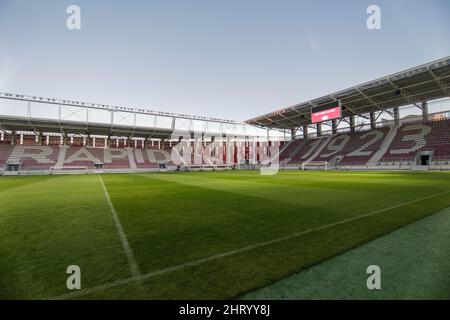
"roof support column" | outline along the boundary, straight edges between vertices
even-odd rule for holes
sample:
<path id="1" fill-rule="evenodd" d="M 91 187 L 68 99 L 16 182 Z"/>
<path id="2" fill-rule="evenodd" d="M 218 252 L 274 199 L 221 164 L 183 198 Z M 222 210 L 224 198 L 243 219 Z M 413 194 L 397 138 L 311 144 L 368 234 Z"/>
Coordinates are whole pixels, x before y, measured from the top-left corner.
<path id="1" fill-rule="evenodd" d="M 396 107 L 393 109 L 394 115 L 394 122 L 397 127 L 400 123 L 399 109 L 400 108 Z"/>
<path id="2" fill-rule="evenodd" d="M 333 134 L 336 134 L 337 132 L 337 119 L 333 119 L 332 122 L 332 130 Z"/>
<path id="3" fill-rule="evenodd" d="M 306 139 L 308 138 L 308 125 L 304 125 L 303 128 L 303 138 Z"/>
<path id="4" fill-rule="evenodd" d="M 350 116 L 349 118 L 350 126 L 350 130 L 351 132 L 355 132 L 355 116 Z"/>
<path id="5" fill-rule="evenodd" d="M 39 132 L 37 136 L 37 143 L 40 145 L 44 145 L 43 138 L 43 136 L 41 132 Z"/>
<path id="6" fill-rule="evenodd" d="M 322 136 L 322 127 L 320 123 L 317 123 L 316 125 L 316 129 L 317 135 L 318 137 Z"/>
<path id="7" fill-rule="evenodd" d="M 11 134 L 11 145 L 15 145 L 16 143 L 16 141 L 17 135 L 15 131 L 12 131 Z"/>
<path id="8" fill-rule="evenodd" d="M 428 109 L 428 105 L 427 101 L 423 101 L 421 104 L 422 112 L 422 116 L 424 121 L 428 121 L 429 120 Z"/>
<path id="9" fill-rule="evenodd" d="M 376 121 L 375 112 L 370 112 L 370 125 L 371 129 L 375 129 L 376 127 Z"/>
<path id="10" fill-rule="evenodd" d="M 295 128 L 291 128 L 291 140 L 294 140 L 295 139 L 296 129 Z"/>
<path id="11" fill-rule="evenodd" d="M 69 144 L 68 142 L 69 136 L 68 138 L 66 133 L 62 133 L 62 145 L 64 145 L 65 146 L 70 144 L 70 140 L 69 140 Z"/>

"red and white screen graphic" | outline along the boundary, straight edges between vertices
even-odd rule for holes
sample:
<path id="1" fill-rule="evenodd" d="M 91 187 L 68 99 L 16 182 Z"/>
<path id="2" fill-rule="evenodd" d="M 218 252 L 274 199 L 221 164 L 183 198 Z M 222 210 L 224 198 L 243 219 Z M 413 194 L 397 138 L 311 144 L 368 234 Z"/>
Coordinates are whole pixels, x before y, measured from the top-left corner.
<path id="1" fill-rule="evenodd" d="M 315 110 L 316 108 L 312 109 L 311 117 L 312 123 L 322 122 L 325 121 L 334 119 L 342 117 L 341 116 L 341 108 L 338 104 L 337 106 L 322 110 Z"/>

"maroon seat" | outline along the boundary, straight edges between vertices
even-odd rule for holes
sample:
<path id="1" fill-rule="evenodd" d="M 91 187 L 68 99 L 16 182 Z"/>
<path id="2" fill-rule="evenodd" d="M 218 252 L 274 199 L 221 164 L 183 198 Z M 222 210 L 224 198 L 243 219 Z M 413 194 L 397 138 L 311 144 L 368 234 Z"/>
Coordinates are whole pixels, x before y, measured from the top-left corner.
<path id="1" fill-rule="evenodd" d="M 418 152 L 423 152 L 427 151 L 432 153 L 432 160 L 450 160 L 450 119 L 446 119 L 444 120 L 438 120 L 417 122 L 404 124 L 399 128 L 395 137 L 386 152 L 381 159 L 382 162 L 413 162 Z"/>
<path id="2" fill-rule="evenodd" d="M 380 148 L 390 128 L 385 127 L 363 132 L 350 132 L 338 134 L 332 138 L 316 157 L 312 161 L 330 161 L 337 158 L 339 159 L 338 165 L 365 165 Z"/>

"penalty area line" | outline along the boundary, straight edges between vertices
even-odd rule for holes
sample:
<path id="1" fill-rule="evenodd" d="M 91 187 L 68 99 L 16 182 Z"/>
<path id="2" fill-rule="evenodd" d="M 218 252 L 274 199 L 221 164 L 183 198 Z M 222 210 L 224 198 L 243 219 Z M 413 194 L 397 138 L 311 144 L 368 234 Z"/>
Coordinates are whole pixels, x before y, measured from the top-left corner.
<path id="1" fill-rule="evenodd" d="M 303 236 L 313 232 L 321 231 L 330 228 L 343 224 L 372 216 L 381 213 L 408 205 L 425 200 L 431 199 L 445 194 L 450 193 L 450 189 L 442 192 L 420 198 L 371 212 L 318 227 L 295 233 L 282 237 L 263 242 L 258 243 L 204 258 L 184 263 L 148 273 L 118 280 L 93 287 L 50 298 L 52 300 L 61 300 L 73 298 L 84 295 L 93 293 L 127 284 L 137 282 L 183 269 L 189 267 L 197 266 L 207 262 L 253 250 L 262 247 Z"/>
<path id="2" fill-rule="evenodd" d="M 129 266 L 132 277 L 136 277 L 141 275 L 139 268 L 134 257 L 134 255 L 128 241 L 117 213 L 110 198 L 109 194 L 104 183 L 101 175 L 99 175 L 100 179 L 104 192 L 105 197 L 112 214 L 118 234 L 121 241 L 122 246 L 128 261 Z"/>

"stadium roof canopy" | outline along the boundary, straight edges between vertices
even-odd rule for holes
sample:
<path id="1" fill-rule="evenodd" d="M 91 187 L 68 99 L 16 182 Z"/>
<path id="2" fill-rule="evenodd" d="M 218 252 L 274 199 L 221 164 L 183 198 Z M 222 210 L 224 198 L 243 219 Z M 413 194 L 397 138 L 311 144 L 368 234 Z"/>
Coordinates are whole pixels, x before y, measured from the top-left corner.
<path id="1" fill-rule="evenodd" d="M 0 100 L 4 102 L 9 101 L 15 101 L 20 105 L 12 104 L 5 110 L 0 110 L 0 130 L 76 134 L 86 134 L 106 136 L 137 137 L 167 139 L 172 137 L 174 133 L 186 132 L 205 133 L 209 135 L 231 134 L 235 136 L 243 136 L 247 135 L 245 123 L 238 121 L 150 110 L 146 108 L 135 108 L 83 102 L 0 92 Z"/>
<path id="2" fill-rule="evenodd" d="M 134 127 L 130 125 L 121 125 L 115 124 L 113 125 L 101 123 L 76 121 L 58 120 L 42 118 L 36 118 L 30 117 L 26 118 L 22 117 L 0 115 L 0 123 L 2 128 L 7 130 L 16 131 L 59 133 L 82 134 L 88 134 L 104 136 L 135 137 L 148 137 L 160 139 L 165 139 L 171 137 L 173 130 L 161 128 L 152 128 Z"/>
<path id="3" fill-rule="evenodd" d="M 266 128 L 291 129 L 311 124 L 311 108 L 329 104 L 340 100 L 342 108 L 342 117 L 367 114 L 373 112 L 409 105 L 418 105 L 422 102 L 450 96 L 450 56 L 391 75 L 384 77 L 312 100 L 301 103 L 245 121 L 248 124 Z"/>

